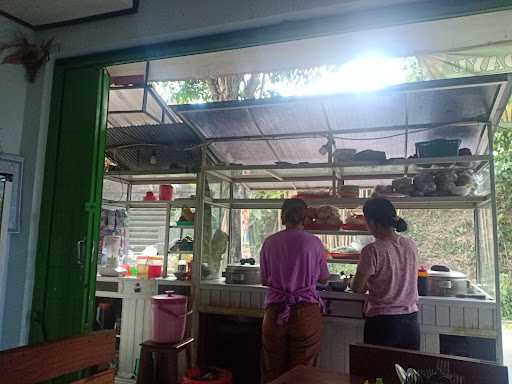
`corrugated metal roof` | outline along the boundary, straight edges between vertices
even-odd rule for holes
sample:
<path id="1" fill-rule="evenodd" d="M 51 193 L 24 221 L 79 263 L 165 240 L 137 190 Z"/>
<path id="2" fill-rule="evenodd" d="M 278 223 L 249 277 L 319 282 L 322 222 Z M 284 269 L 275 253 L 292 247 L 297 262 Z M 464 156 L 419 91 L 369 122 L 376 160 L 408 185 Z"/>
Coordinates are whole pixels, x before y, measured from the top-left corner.
<path id="1" fill-rule="evenodd" d="M 159 125 L 120 127 L 107 129 L 107 154 L 123 169 L 146 171 L 154 171 L 170 169 L 177 169 L 198 170 L 200 163 L 200 154 L 197 146 L 201 143 L 198 138 L 186 124 L 167 124 Z M 150 160 L 152 155 L 156 156 L 158 164 L 151 164 Z"/>
<path id="2" fill-rule="evenodd" d="M 108 127 L 121 127 L 143 125 L 153 125 L 167 123 L 180 123 L 181 121 L 176 115 L 165 103 L 150 84 L 145 86 L 131 86 L 111 87 L 109 92 L 108 123 Z"/>
<path id="3" fill-rule="evenodd" d="M 205 141 L 212 142 L 213 149 L 227 163 L 240 163 L 246 165 L 286 162 L 295 163 L 304 162 L 315 163 L 327 161 L 327 156 L 319 153 L 320 146 L 326 144 L 328 136 L 333 138 L 337 148 L 353 148 L 359 151 L 367 149 L 385 151 L 388 158 L 407 157 L 415 152 L 415 143 L 439 137 L 463 139 L 463 147 L 468 147 L 476 154 L 481 152 L 483 125 L 487 122 L 497 123 L 503 107 L 510 96 L 507 74 L 406 84 L 370 93 L 355 93 L 302 97 L 275 98 L 174 106 L 174 110 L 196 129 Z"/>

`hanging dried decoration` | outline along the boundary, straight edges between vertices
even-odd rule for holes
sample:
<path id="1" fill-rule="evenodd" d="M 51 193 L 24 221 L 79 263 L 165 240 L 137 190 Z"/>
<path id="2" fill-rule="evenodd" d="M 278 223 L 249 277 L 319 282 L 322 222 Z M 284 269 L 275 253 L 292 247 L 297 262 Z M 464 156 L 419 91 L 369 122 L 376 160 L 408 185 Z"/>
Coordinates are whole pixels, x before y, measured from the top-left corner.
<path id="1" fill-rule="evenodd" d="M 23 65 L 26 71 L 27 79 L 31 83 L 35 81 L 37 74 L 42 66 L 49 61 L 49 56 L 50 50 L 53 45 L 54 38 L 44 41 L 39 45 L 29 42 L 24 36 L 11 42 L 0 44 L 0 54 L 5 51 L 9 51 L 11 52 L 3 59 L 2 64 L 10 64 Z"/>

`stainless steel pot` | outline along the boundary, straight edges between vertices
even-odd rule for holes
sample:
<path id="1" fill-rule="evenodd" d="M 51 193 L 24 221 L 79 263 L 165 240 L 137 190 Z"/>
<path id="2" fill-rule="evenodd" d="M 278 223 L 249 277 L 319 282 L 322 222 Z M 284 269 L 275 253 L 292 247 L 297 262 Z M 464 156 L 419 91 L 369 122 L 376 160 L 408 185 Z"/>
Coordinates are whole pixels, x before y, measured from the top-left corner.
<path id="1" fill-rule="evenodd" d="M 262 284 L 261 283 L 260 265 L 227 265 L 225 276 L 227 284 L 256 285 Z"/>
<path id="2" fill-rule="evenodd" d="M 460 294 L 468 294 L 470 283 L 465 274 L 460 272 L 451 271 L 447 268 L 444 270 L 428 270 L 427 287 L 427 296 L 431 296 L 454 297 Z"/>

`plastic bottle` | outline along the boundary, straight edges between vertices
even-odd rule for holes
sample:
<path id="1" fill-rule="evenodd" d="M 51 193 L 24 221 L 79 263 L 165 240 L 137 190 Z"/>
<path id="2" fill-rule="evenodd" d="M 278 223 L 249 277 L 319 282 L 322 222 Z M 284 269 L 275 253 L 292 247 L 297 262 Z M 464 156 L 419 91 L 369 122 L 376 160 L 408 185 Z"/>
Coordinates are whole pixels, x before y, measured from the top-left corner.
<path id="1" fill-rule="evenodd" d="M 425 266 L 421 266 L 418 271 L 418 292 L 419 296 L 426 296 L 427 294 L 427 289 L 428 271 L 426 267 Z"/>

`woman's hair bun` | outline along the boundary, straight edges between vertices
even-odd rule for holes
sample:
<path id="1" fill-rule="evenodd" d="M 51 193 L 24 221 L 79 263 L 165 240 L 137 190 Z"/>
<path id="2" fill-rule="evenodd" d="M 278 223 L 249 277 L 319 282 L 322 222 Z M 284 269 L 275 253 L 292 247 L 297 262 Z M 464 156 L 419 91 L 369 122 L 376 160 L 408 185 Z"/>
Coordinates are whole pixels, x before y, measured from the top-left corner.
<path id="1" fill-rule="evenodd" d="M 395 228 L 397 232 L 403 232 L 407 231 L 408 227 L 408 226 L 405 220 L 397 216 L 395 224 Z"/>

